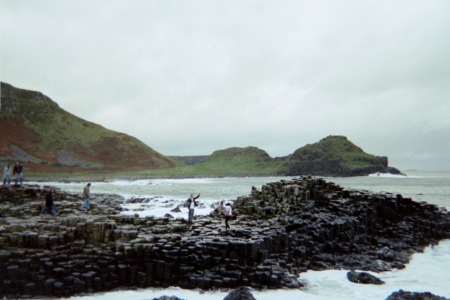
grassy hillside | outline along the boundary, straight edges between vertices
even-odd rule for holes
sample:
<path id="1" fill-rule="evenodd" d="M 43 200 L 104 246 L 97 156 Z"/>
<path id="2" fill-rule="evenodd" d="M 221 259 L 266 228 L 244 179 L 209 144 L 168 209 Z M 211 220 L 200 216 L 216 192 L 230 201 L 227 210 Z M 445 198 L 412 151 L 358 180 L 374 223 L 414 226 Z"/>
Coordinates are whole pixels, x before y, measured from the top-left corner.
<path id="1" fill-rule="evenodd" d="M 182 162 L 178 159 L 179 162 L 175 168 L 143 171 L 133 174 L 144 176 L 172 176 L 176 177 L 201 176 L 245 176 L 272 175 L 276 174 L 280 168 L 282 161 L 272 159 L 266 152 L 255 147 L 248 147 L 244 148 L 235 147 L 216 151 L 212 154 L 201 159 L 199 159 L 197 163 L 189 164 Z"/>
<path id="2" fill-rule="evenodd" d="M 111 170 L 161 168 L 171 167 L 175 164 L 168 158 L 160 154 L 133 137 L 117 132 L 106 129 L 99 125 L 81 119 L 63 110 L 53 101 L 41 93 L 16 88 L 1 82 L 1 92 L 2 108 L 0 112 L 0 156 L 5 160 L 23 160 L 23 152 L 34 159 L 28 160 L 28 167 L 33 170 L 50 171 L 69 167 L 75 170 L 81 168 Z M 14 153 L 14 149 L 21 150 Z"/>
<path id="3" fill-rule="evenodd" d="M 242 148 L 234 147 L 229 149 L 215 151 L 212 155 L 208 157 L 202 162 L 196 165 L 195 166 L 198 170 L 205 173 L 216 174 L 223 172 L 226 174 L 234 174 L 238 175 L 251 174 L 273 174 L 277 172 L 278 168 L 276 162 L 263 150 L 253 147 Z"/>

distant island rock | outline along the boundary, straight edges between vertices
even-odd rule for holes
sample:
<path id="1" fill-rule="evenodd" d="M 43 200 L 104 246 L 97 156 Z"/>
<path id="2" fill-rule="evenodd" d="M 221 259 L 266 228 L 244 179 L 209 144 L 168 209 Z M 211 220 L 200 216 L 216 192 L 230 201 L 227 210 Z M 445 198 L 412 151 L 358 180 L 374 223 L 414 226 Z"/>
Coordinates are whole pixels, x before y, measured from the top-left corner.
<path id="1" fill-rule="evenodd" d="M 296 150 L 291 156 L 286 159 L 287 169 L 284 175 L 288 175 L 293 176 L 306 174 L 324 176 L 360 176 L 372 174 L 377 172 L 381 173 L 402 174 L 399 170 L 388 165 L 388 158 L 385 156 L 377 156 L 365 153 L 362 149 L 351 142 L 344 136 L 328 136 L 317 143 L 305 146 Z"/>

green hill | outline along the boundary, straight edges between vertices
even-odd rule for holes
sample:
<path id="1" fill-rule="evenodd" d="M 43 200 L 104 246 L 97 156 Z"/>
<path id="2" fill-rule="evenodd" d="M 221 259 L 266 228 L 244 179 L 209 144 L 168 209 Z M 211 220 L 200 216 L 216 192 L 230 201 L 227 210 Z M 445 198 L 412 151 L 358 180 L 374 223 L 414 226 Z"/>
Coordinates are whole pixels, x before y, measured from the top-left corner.
<path id="1" fill-rule="evenodd" d="M 147 176 L 163 176 L 180 177 L 203 176 L 255 176 L 272 175 L 277 174 L 282 162 L 276 159 L 271 158 L 265 151 L 254 147 L 238 148 L 240 147 L 233 147 L 222 150 L 218 150 L 207 156 L 177 156 L 171 157 L 177 164 L 175 168 L 171 168 L 155 170 L 142 171 L 138 175 Z"/>
<path id="2" fill-rule="evenodd" d="M 0 132 L 0 161 L 12 163 L 17 160 L 24 162 L 28 170 L 40 172 L 85 171 L 110 171 L 166 168 L 175 166 L 173 161 L 155 151 L 137 139 L 128 135 L 106 129 L 99 125 L 81 119 L 63 110 L 53 101 L 41 93 L 17 88 L 2 82 L 1 87 Z"/>
<path id="3" fill-rule="evenodd" d="M 265 151 L 255 147 L 247 147 L 245 148 L 234 147 L 226 149 L 215 151 L 203 161 L 195 165 L 196 170 L 205 174 L 217 174 L 240 175 L 266 175 L 276 174 L 278 168 L 275 162 Z"/>
<path id="4" fill-rule="evenodd" d="M 383 173 L 402 174 L 399 170 L 388 166 L 388 159 L 384 156 L 377 156 L 366 153 L 343 136 L 329 136 L 316 143 L 307 145 L 296 150 L 293 154 L 279 158 L 272 158 L 263 150 L 253 147 L 240 148 L 236 147 L 216 151 L 208 156 L 182 157 L 173 157 L 177 164 L 177 168 L 144 171 L 147 175 L 160 176 L 251 176 L 270 175 L 293 176 L 306 175 L 329 176 L 360 176 L 378 172 Z"/>

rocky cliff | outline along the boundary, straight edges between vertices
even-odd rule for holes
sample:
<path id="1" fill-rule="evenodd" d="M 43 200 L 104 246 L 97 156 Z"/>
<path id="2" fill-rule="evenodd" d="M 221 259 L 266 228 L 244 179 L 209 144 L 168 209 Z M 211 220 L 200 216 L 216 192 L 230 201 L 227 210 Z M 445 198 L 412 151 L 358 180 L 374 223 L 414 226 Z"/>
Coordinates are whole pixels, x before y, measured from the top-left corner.
<path id="1" fill-rule="evenodd" d="M 381 173 L 402 174 L 399 170 L 388 165 L 388 158 L 384 156 L 377 156 L 366 153 L 359 147 L 355 145 L 343 136 L 328 136 L 317 143 L 308 145 L 298 149 L 289 157 L 286 160 L 286 168 L 283 173 L 290 176 L 297 175 L 343 176 L 361 176 L 379 172 Z"/>
<path id="2" fill-rule="evenodd" d="M 341 269 L 358 269 L 378 272 L 396 268 L 403 268 L 413 253 L 450 236 L 450 214 L 439 207 L 388 193 L 376 194 L 343 188 L 320 178 L 302 177 L 263 185 L 261 189 L 253 188 L 250 195 L 236 199 L 234 203 L 237 219 L 231 222 L 231 230 L 224 230 L 222 207 L 218 208 L 209 216 L 196 217 L 192 226 L 183 219 L 159 218 L 120 215 L 122 198 L 112 195 L 92 195 L 93 209 L 88 212 L 77 210 L 81 202 L 79 196 L 58 191 L 55 198 L 57 216 L 45 215 L 39 217 L 38 208 L 43 202 L 44 190 L 37 186 L 6 188 L 0 186 L 0 289 L 4 297 L 58 297 L 123 288 L 180 286 L 184 288 L 210 289 L 249 286 L 256 288 L 301 288 L 302 283 L 297 280 L 298 273 L 308 270 Z"/>
<path id="3" fill-rule="evenodd" d="M 0 161 L 4 163 L 9 162 L 20 161 L 25 164 L 28 171 L 63 171 L 67 172 L 93 170 L 105 171 L 118 170 L 154 169 L 174 166 L 172 160 L 160 154 L 133 137 L 106 129 L 98 125 L 79 118 L 61 109 L 58 104 L 40 92 L 19 89 L 2 82 L 1 87 L 0 132 Z"/>

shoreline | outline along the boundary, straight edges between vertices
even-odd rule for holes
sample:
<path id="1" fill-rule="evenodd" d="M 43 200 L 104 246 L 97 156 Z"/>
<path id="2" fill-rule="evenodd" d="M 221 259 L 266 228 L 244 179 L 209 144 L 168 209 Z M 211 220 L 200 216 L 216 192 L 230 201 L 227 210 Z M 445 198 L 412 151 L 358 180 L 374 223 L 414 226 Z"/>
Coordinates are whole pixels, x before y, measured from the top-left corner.
<path id="1" fill-rule="evenodd" d="M 96 178 L 87 176 L 83 178 L 63 179 L 56 177 L 44 178 L 39 176 L 35 177 L 32 175 L 28 177 L 27 176 L 23 183 L 30 182 L 109 182 L 117 180 L 128 180 L 132 181 L 134 180 L 157 179 L 180 179 L 203 178 L 236 178 L 259 177 L 299 177 L 297 176 L 276 175 L 264 174 L 246 174 L 244 175 L 199 175 L 181 176 L 169 175 L 165 176 L 155 175 L 144 175 L 140 176 L 135 175 L 131 176 L 121 176 L 108 178 L 106 177 L 100 178 Z"/>

